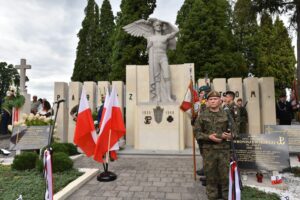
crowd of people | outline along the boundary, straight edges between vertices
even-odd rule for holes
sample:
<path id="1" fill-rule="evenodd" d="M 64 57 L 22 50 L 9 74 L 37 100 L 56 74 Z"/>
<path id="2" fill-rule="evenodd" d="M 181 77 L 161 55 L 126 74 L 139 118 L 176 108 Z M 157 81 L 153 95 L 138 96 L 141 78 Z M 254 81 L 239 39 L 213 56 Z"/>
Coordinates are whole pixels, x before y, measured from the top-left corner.
<path id="1" fill-rule="evenodd" d="M 48 100 L 47 102 L 47 99 L 43 98 L 45 99 L 40 98 L 38 99 L 36 95 L 34 95 L 31 103 L 31 107 L 30 112 L 36 115 L 37 114 L 41 115 L 39 116 L 44 116 L 49 117 L 53 115 L 53 109 L 52 109 L 50 104 Z"/>
<path id="2" fill-rule="evenodd" d="M 7 96 L 1 104 L 0 132 L 1 135 L 6 135 L 9 133 L 8 126 L 12 124 L 13 111 L 13 107 L 8 103 L 7 102 L 14 96 L 10 95 L 8 96 Z M 41 98 L 38 99 L 36 95 L 34 95 L 31 102 L 30 112 L 36 115 L 37 114 L 41 115 L 39 116 L 44 116 L 49 117 L 53 115 L 53 110 L 48 100 L 44 98 L 43 99 Z"/>

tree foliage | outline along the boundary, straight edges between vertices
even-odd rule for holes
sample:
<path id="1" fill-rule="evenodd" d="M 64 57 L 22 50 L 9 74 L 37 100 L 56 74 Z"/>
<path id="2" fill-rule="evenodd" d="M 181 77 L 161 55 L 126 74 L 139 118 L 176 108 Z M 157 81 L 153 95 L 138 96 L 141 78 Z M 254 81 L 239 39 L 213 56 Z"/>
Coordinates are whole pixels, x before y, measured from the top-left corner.
<path id="1" fill-rule="evenodd" d="M 0 99 L 2 99 L 6 96 L 6 92 L 8 91 L 10 85 L 15 84 L 13 85 L 19 86 L 20 82 L 20 77 L 18 73 L 17 69 L 14 68 L 13 65 L 5 63 L 6 62 L 0 62 Z"/>
<path id="2" fill-rule="evenodd" d="M 274 13 L 281 14 L 285 14 L 287 13 L 290 17 L 290 21 L 292 25 L 296 28 L 297 34 L 297 59 L 298 57 L 297 64 L 296 76 L 297 78 L 297 85 L 298 93 L 300 93 L 300 58 L 299 60 L 300 54 L 300 34 L 299 30 L 300 24 L 300 1 L 296 0 L 253 0 L 253 7 L 256 11 L 261 13 L 262 12 L 268 11 L 272 14 Z"/>
<path id="3" fill-rule="evenodd" d="M 100 66 L 98 66 L 98 70 L 97 72 L 96 79 L 99 81 L 105 81 L 109 80 L 109 74 L 111 71 L 111 65 L 112 45 L 113 47 L 112 40 L 112 36 L 115 28 L 114 19 L 114 18 L 111 6 L 109 2 L 109 0 L 104 0 L 100 11 L 100 22 L 98 30 L 99 44 L 99 53 L 98 57 L 100 62 Z"/>
<path id="4" fill-rule="evenodd" d="M 258 34 L 257 14 L 251 8 L 252 5 L 251 0 L 237 0 L 237 1 L 234 7 L 233 18 L 233 27 L 234 35 L 237 46 L 237 50 L 242 53 L 245 59 L 247 67 L 249 70 L 249 72 L 253 72 L 253 71 L 257 66 L 257 49 L 258 41 L 257 32 Z"/>
<path id="5" fill-rule="evenodd" d="M 177 48 L 174 54 L 176 55 L 170 57 L 172 63 L 195 63 L 195 73 L 197 78 L 204 77 L 207 72 L 210 78 L 223 77 L 245 76 L 247 73 L 247 68 L 241 53 L 236 51 L 236 46 L 232 32 L 232 26 L 230 18 L 231 16 L 231 9 L 229 3 L 225 0 L 212 0 L 208 1 L 204 0 L 194 0 L 194 2 L 190 1 L 186 1 L 182 8 L 180 10 L 177 18 L 178 26 L 181 27 L 178 38 Z M 183 17 L 183 13 L 188 13 L 188 16 Z"/>
<path id="6" fill-rule="evenodd" d="M 78 34 L 79 40 L 77 48 L 77 53 L 72 78 L 71 76 L 72 81 L 96 81 L 97 77 L 96 75 L 98 70 L 97 69 L 100 65 L 99 52 L 98 54 L 99 48 L 99 35 L 98 37 L 99 29 L 99 9 L 97 5 L 94 0 L 88 0 L 88 3 L 85 9 L 85 17 L 82 23 L 82 27 Z"/>
<path id="7" fill-rule="evenodd" d="M 263 12 L 261 18 L 261 23 L 259 31 L 258 59 L 258 65 L 255 74 L 260 77 L 270 76 L 275 78 L 276 93 L 279 93 L 284 87 L 289 87 L 294 79 L 296 59 L 295 60 L 294 50 L 291 44 L 291 39 L 286 28 L 281 20 L 277 17 L 274 24 L 270 15 L 266 12 Z"/>
<path id="8" fill-rule="evenodd" d="M 147 64 L 148 56 L 146 49 L 147 44 L 145 39 L 141 38 L 133 37 L 123 31 L 122 27 L 126 25 L 140 19 L 148 19 L 149 15 L 153 13 L 154 9 L 156 6 L 156 0 L 121 0 L 121 11 L 117 15 L 116 29 L 113 40 L 114 46 L 113 45 L 112 66 L 112 70 L 110 74 L 110 80 L 121 80 L 125 81 L 125 71 L 126 65 L 135 64 Z"/>

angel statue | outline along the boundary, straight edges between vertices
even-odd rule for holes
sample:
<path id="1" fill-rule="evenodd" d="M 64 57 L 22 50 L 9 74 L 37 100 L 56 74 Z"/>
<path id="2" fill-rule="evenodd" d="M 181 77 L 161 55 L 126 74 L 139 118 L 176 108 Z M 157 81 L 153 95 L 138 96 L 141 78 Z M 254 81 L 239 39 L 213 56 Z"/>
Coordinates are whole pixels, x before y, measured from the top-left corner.
<path id="1" fill-rule="evenodd" d="M 159 20 L 154 18 L 151 18 L 147 20 L 142 19 L 134 22 L 123 27 L 126 32 L 134 36 L 138 37 L 142 36 L 147 39 L 147 48 L 149 56 L 149 61 L 148 59 L 150 70 L 149 68 L 150 88 L 150 101 L 163 102 L 174 102 L 175 100 L 171 92 L 171 81 L 170 72 L 167 55 L 167 49 L 176 49 L 176 41 L 175 37 L 177 32 L 179 31 L 178 28 L 167 22 Z"/>

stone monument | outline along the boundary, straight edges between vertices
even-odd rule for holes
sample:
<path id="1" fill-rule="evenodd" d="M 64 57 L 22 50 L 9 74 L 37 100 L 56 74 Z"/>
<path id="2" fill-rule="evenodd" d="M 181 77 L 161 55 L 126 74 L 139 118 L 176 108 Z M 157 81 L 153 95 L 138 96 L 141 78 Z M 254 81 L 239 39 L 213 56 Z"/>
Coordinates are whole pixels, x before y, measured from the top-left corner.
<path id="1" fill-rule="evenodd" d="M 127 136 L 126 134 L 127 145 L 131 145 L 137 149 L 168 150 L 182 150 L 187 146 L 191 146 L 192 142 L 192 129 L 188 118 L 179 108 L 189 84 L 190 78 L 194 79 L 194 64 L 168 65 L 167 49 L 175 49 L 176 43 L 175 37 L 178 29 L 169 23 L 156 19 L 143 20 L 143 19 L 134 22 L 124 27 L 125 31 L 134 36 L 147 38 L 147 49 L 149 53 L 149 66 L 128 65 L 126 69 L 126 122 Z"/>
<path id="2" fill-rule="evenodd" d="M 31 101 L 30 96 L 31 95 L 27 93 L 27 90 L 25 85 L 26 79 L 26 69 L 31 69 L 31 65 L 27 65 L 26 63 L 26 59 L 21 59 L 20 64 L 21 65 L 16 65 L 15 68 L 20 70 L 20 94 L 24 96 L 25 98 L 25 103 L 20 110 L 19 116 L 22 116 L 23 113 L 27 113 L 26 114 L 30 113 Z"/>

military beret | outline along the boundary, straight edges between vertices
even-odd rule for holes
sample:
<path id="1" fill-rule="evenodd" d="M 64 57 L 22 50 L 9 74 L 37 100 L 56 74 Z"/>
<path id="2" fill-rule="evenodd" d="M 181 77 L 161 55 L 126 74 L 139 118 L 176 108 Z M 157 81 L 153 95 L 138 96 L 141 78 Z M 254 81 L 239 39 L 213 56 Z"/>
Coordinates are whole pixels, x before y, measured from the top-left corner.
<path id="1" fill-rule="evenodd" d="M 213 90 L 209 92 L 207 96 L 208 100 L 210 97 L 220 97 L 220 93 L 216 91 Z"/>
<path id="2" fill-rule="evenodd" d="M 199 89 L 199 92 L 204 91 L 206 92 L 211 90 L 210 86 L 206 85 L 203 85 L 205 86 L 201 86 Z"/>

